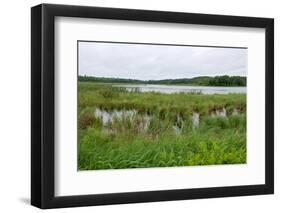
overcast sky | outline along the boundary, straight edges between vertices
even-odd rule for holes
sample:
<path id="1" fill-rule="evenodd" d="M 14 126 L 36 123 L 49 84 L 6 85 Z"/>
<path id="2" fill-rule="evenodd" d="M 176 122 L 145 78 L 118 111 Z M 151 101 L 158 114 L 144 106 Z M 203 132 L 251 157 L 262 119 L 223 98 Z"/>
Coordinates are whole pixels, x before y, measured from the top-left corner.
<path id="1" fill-rule="evenodd" d="M 180 78 L 188 78 L 200 76 L 237 75 L 242 76 L 246 76 L 247 72 L 247 49 L 235 48 L 194 47 L 190 46 L 178 46 L 156 45 L 110 43 L 90 42 L 79 42 L 79 75 L 83 75 L 99 77 L 106 77 L 125 78 L 145 80 L 173 79 Z"/>

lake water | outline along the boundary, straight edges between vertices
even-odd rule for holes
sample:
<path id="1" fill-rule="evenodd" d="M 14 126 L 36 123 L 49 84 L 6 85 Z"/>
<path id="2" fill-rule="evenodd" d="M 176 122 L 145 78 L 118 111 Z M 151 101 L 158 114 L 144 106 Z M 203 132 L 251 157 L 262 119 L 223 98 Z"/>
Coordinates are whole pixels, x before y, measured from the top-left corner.
<path id="1" fill-rule="evenodd" d="M 219 94 L 238 93 L 242 93 L 246 94 L 248 92 L 247 91 L 246 87 L 224 87 L 196 86 L 186 86 L 166 85 L 162 85 L 142 84 L 121 84 L 115 86 L 122 87 L 126 87 L 129 91 L 138 88 L 140 92 L 152 92 L 150 91 L 165 93 L 171 94 L 172 93 L 187 92 L 191 93 L 190 92 L 206 94 Z"/>
<path id="2" fill-rule="evenodd" d="M 138 123 L 139 127 L 138 125 L 139 130 L 146 131 L 147 131 L 148 128 L 150 123 L 151 117 L 150 115 L 144 114 L 140 115 L 137 111 L 138 110 L 124 110 L 126 109 L 120 110 L 114 110 L 108 111 L 98 108 L 96 108 L 95 113 L 95 117 L 101 119 L 103 127 L 107 127 L 108 126 L 114 122 L 114 119 L 121 121 L 123 120 L 121 119 L 127 119 L 132 122 L 139 114 Z M 196 128 L 199 126 L 200 118 L 200 114 L 194 111 L 190 117 L 194 128 Z M 175 130 L 173 131 L 177 134 L 180 134 L 182 129 L 182 125 L 180 128 L 176 123 L 182 123 L 183 119 L 180 115 L 177 115 L 177 118 L 175 124 L 171 127 Z M 218 114 L 218 112 L 216 116 L 221 116 L 223 115 Z M 214 116 L 215 114 L 211 115 Z"/>
<path id="3" fill-rule="evenodd" d="M 141 131 L 147 131 L 149 127 L 151 119 L 151 116 L 147 114 L 142 114 L 138 113 L 138 111 L 133 109 L 129 110 L 124 109 L 120 110 L 114 110 L 108 111 L 98 108 L 96 108 L 95 113 L 95 117 L 100 119 L 104 128 L 107 129 L 108 126 L 113 123 L 117 120 L 120 121 L 125 120 L 132 122 L 137 118 L 138 128 Z M 180 135 L 184 124 L 183 122 L 183 118 L 178 114 L 174 123 L 172 127 L 175 133 Z M 192 122 L 193 128 L 195 128 L 199 127 L 200 123 L 200 114 L 196 112 L 193 112 L 190 116 L 190 118 Z M 228 116 L 225 108 L 221 108 L 223 109 L 218 109 L 214 111 L 209 114 L 211 117 L 226 117 Z M 239 111 L 235 108 L 231 115 L 239 115 Z"/>

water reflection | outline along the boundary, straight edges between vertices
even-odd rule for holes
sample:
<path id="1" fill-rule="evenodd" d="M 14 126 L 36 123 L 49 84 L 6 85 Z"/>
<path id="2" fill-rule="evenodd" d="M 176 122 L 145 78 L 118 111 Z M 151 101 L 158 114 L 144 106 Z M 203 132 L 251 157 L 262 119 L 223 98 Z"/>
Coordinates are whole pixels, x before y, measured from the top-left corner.
<path id="1" fill-rule="evenodd" d="M 153 117 L 145 113 L 144 114 L 138 113 L 138 111 L 134 109 L 128 110 L 125 109 L 121 110 L 116 110 L 108 111 L 98 108 L 96 108 L 95 113 L 95 117 L 100 119 L 104 128 L 108 127 L 115 121 L 122 121 L 127 120 L 133 123 L 134 119 L 138 119 L 138 128 L 142 131 L 147 131 L 151 120 L 152 118 Z M 180 134 L 183 128 L 184 122 L 184 120 L 178 113 L 177 116 L 172 128 L 174 130 L 175 134 Z M 192 123 L 192 127 L 194 128 L 198 128 L 200 124 L 200 113 L 197 112 L 193 112 L 189 117 Z M 209 116 L 214 117 L 227 117 L 227 112 L 225 108 L 219 108 L 221 109 L 212 110 L 214 111 L 210 112 Z M 232 115 L 236 115 L 240 114 L 238 109 L 234 109 L 232 113 Z"/>
<path id="2" fill-rule="evenodd" d="M 125 85 L 119 84 L 121 85 L 114 85 L 114 87 L 124 87 L 129 91 L 135 91 L 137 88 L 137 91 L 144 92 L 159 92 L 168 94 L 175 93 L 183 92 L 188 93 L 193 93 L 212 94 L 219 94 L 240 93 L 247 93 L 247 91 L 246 87 L 226 87 L 206 86 L 184 86 L 166 85 L 162 85 L 142 84 L 123 84 Z"/>

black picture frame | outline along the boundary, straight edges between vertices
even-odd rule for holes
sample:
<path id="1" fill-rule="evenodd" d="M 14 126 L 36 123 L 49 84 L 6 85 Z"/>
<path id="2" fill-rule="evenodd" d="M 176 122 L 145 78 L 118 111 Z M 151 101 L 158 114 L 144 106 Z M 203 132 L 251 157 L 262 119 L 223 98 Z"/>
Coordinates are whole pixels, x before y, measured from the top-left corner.
<path id="1" fill-rule="evenodd" d="M 270 18 L 264 18 L 233 16 L 201 14 L 172 12 L 140 10 L 107 8 L 99 7 L 73 6 L 46 4 L 42 4 L 31 8 L 31 204 L 42 209 L 51 208 L 84 206 L 114 204 L 179 200 L 187 199 L 208 198 L 269 194 L 274 193 L 274 20 Z M 264 28 L 266 33 L 265 64 L 266 115 L 265 142 L 265 184 L 257 185 L 235 186 L 215 187 L 211 188 L 185 189 L 153 191 L 105 194 L 64 196 L 56 197 L 54 194 L 55 185 L 54 154 L 55 110 L 54 59 L 54 21 L 56 16 L 109 19 L 154 22 L 230 26 L 258 28 Z"/>

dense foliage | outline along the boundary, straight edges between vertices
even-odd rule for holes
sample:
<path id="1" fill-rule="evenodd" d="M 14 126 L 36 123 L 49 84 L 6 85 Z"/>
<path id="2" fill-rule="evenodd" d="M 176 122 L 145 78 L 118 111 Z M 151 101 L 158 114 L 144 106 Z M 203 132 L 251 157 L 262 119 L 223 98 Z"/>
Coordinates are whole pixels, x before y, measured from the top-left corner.
<path id="1" fill-rule="evenodd" d="M 222 76 L 218 76 L 212 77 L 206 76 L 191 78 L 174 79 L 152 80 L 140 80 L 134 79 L 112 78 L 96 77 L 90 76 L 79 76 L 79 81 L 84 82 L 108 83 L 119 83 L 124 84 L 128 83 L 139 84 L 165 84 L 170 85 L 168 84 L 181 85 L 189 85 L 210 86 L 246 86 L 246 77 L 240 76 L 231 76 L 226 75 Z"/>

